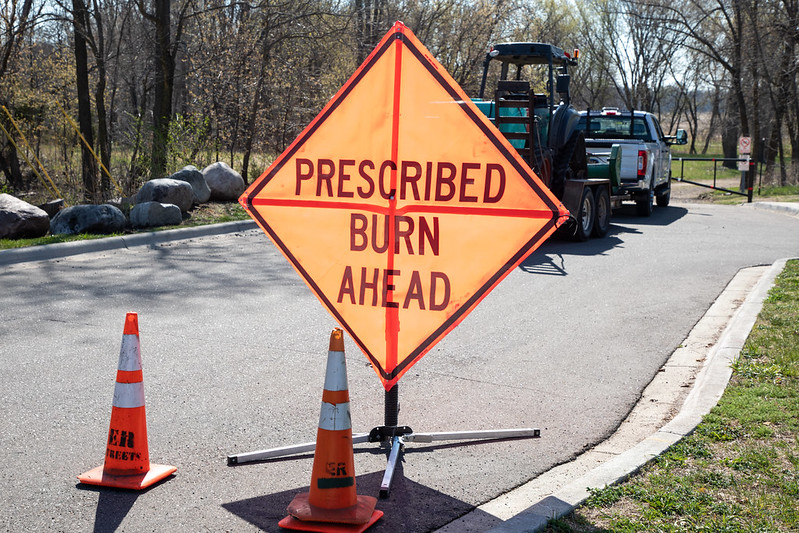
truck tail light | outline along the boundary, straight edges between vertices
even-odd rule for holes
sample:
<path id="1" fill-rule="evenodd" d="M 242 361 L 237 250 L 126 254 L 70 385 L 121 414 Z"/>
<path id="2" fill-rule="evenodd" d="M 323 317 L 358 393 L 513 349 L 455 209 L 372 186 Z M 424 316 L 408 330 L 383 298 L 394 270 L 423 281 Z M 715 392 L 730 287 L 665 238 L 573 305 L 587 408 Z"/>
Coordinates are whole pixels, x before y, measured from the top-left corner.
<path id="1" fill-rule="evenodd" d="M 640 180 L 645 178 L 647 163 L 647 152 L 644 150 L 638 150 L 638 159 L 637 174 Z"/>

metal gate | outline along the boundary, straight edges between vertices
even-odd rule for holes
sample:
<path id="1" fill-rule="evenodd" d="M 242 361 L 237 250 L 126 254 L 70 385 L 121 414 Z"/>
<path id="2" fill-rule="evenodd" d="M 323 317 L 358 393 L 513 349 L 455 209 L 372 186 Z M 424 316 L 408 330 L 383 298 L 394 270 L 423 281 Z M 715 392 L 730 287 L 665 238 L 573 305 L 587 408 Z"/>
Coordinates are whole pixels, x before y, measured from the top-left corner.
<path id="1" fill-rule="evenodd" d="M 753 198 L 753 189 L 755 169 L 755 161 L 748 158 L 711 158 L 681 157 L 676 159 L 680 162 L 680 177 L 674 177 L 672 172 L 672 180 L 685 183 L 746 197 L 748 203 L 751 203 Z M 749 170 L 743 172 L 745 175 L 742 180 L 746 184 L 744 192 L 716 186 L 717 170 L 717 162 L 734 162 L 748 162 Z M 713 162 L 713 185 L 684 179 L 684 161 L 702 161 Z M 675 160 L 672 159 L 672 166 Z"/>

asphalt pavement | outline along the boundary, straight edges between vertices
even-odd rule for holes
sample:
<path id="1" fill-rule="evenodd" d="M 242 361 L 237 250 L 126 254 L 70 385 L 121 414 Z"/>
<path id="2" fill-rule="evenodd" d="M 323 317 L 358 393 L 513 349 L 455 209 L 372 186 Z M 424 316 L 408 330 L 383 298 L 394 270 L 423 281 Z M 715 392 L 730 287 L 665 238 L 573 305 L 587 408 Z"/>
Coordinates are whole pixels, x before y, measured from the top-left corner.
<path id="1" fill-rule="evenodd" d="M 623 479 L 692 431 L 721 396 L 730 376 L 730 363 L 738 354 L 774 280 L 784 266 L 785 259 L 768 266 L 747 268 L 739 272 L 667 362 L 643 394 L 641 401 L 611 437 L 568 463 L 549 470 L 531 481 L 486 503 L 439 530 L 443 532 L 494 531 L 508 532 L 535 531 L 545 525 L 547 520 L 570 512 L 588 496 L 588 488 L 601 487 Z M 233 222 L 223 224 L 37 247 L 0 251 L 0 266 L 69 256 L 84 253 L 160 243 L 176 240 L 243 231 L 256 227 L 253 222 Z M 757 202 L 744 207 L 748 209 L 764 209 L 799 218 L 799 204 Z M 666 425 L 658 426 L 665 413 L 670 420 Z M 682 386 L 687 382 L 693 383 L 691 387 Z"/>

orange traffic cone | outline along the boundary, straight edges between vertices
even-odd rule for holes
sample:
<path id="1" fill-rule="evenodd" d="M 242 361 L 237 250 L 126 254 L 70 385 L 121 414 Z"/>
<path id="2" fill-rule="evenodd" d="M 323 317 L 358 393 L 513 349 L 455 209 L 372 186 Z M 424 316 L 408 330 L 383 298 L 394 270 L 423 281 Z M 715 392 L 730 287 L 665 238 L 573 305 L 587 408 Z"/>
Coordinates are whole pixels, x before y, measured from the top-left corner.
<path id="1" fill-rule="evenodd" d="M 324 531 L 363 532 L 383 515 L 383 511 L 375 510 L 376 498 L 356 495 L 356 490 L 350 409 L 342 329 L 336 328 L 331 334 L 324 388 L 309 492 L 297 495 L 288 507 L 289 516 L 279 522 L 280 527 L 309 531 Z"/>
<path id="2" fill-rule="evenodd" d="M 142 368 L 137 313 L 127 313 L 119 359 L 110 426 L 104 464 L 78 476 L 82 483 L 128 489 L 143 489 L 167 477 L 177 471 L 175 466 L 151 464 L 149 460 Z"/>

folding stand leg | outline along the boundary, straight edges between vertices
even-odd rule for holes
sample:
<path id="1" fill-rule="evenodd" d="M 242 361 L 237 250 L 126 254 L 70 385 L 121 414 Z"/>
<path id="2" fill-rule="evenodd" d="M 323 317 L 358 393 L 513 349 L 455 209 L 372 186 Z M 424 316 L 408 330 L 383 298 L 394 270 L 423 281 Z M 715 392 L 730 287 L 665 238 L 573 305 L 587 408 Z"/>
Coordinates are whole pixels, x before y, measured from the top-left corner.
<path id="1" fill-rule="evenodd" d="M 386 469 L 381 484 L 379 496 L 384 499 L 389 496 L 392 480 L 406 443 L 411 442 L 427 443 L 437 441 L 492 439 L 525 438 L 540 438 L 540 429 L 530 428 L 425 433 L 414 433 L 410 427 L 398 425 L 399 402 L 398 397 L 398 387 L 396 383 L 391 389 L 385 392 L 385 425 L 373 428 L 369 434 L 353 434 L 353 443 L 374 442 L 380 443 L 381 447 L 390 448 Z M 232 465 L 315 451 L 316 442 L 228 456 L 228 465 Z"/>
<path id="2" fill-rule="evenodd" d="M 381 428 L 375 428 L 370 435 L 370 439 L 380 440 L 383 445 L 391 447 L 385 472 L 382 480 L 379 494 L 380 498 L 387 498 L 390 492 L 391 484 L 396 466 L 399 460 L 399 455 L 404 449 L 403 435 L 408 434 L 412 434 L 412 430 L 407 427 L 398 427 L 398 414 L 399 410 L 398 391 L 398 384 L 394 384 L 393 387 L 385 392 L 385 404 L 384 415 L 385 426 Z"/>
<path id="3" fill-rule="evenodd" d="M 414 433 L 410 426 L 397 426 L 399 409 L 398 396 L 398 387 L 396 384 L 385 393 L 385 426 L 373 428 L 369 435 L 368 442 L 380 442 L 383 447 L 391 446 L 386 469 L 381 484 L 379 496 L 384 499 L 389 496 L 391 485 L 396 467 L 407 442 L 421 442 L 426 443 L 436 441 L 525 438 L 540 438 L 540 430 L 536 428 L 527 428 L 427 433 Z"/>
<path id="4" fill-rule="evenodd" d="M 394 473 L 400 453 L 404 448 L 403 437 L 395 436 L 392 441 L 392 445 L 388 460 L 386 469 L 380 486 L 379 497 L 383 499 L 388 498 Z"/>
<path id="5" fill-rule="evenodd" d="M 315 452 L 316 442 L 309 442 L 302 444 L 256 451 L 227 456 L 227 462 L 228 466 L 232 466 L 249 462 L 259 461 L 292 455 Z M 369 434 L 363 433 L 353 434 L 353 444 L 369 442 Z"/>

